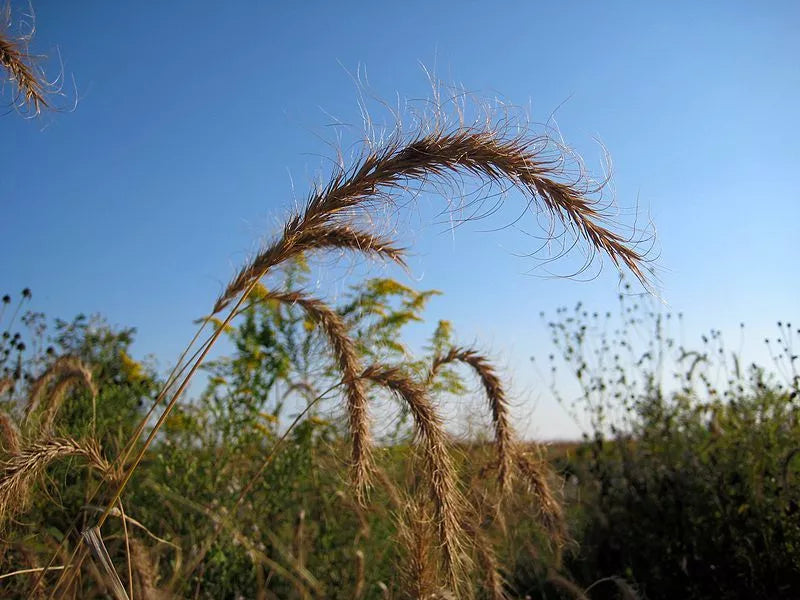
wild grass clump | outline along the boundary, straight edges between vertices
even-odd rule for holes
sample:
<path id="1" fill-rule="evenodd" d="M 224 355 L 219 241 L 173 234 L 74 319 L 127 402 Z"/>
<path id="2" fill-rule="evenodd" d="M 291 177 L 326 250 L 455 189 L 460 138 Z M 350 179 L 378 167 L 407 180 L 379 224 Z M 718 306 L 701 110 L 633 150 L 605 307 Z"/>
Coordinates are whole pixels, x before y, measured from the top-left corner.
<path id="1" fill-rule="evenodd" d="M 279 234 L 233 276 L 138 424 L 125 423 L 126 440 L 114 439 L 117 458 L 111 467 L 96 448 L 67 438 L 44 438 L 25 445 L 8 459 L 2 478 L 7 506 L 21 499 L 31 478 L 58 456 L 79 455 L 104 474 L 107 481 L 83 496 L 86 505 L 102 494 L 105 507 L 95 521 L 78 514 L 64 529 L 58 548 L 63 549 L 80 524 L 85 539 L 110 583 L 121 586 L 119 554 L 125 555 L 130 587 L 136 577 L 142 590 L 159 578 L 130 538 L 124 517 L 116 537 L 126 543 L 106 546 L 102 528 L 125 497 L 126 505 L 149 506 L 126 501 L 153 491 L 197 515 L 173 517 L 176 536 L 192 539 L 192 559 L 174 569 L 173 586 L 198 595 L 209 573 L 227 581 L 231 562 L 254 565 L 246 580 L 265 590 L 275 572 L 302 598 L 323 592 L 308 563 L 313 557 L 305 553 L 306 525 L 293 529 L 294 543 L 286 546 L 272 531 L 286 529 L 285 514 L 272 510 L 297 497 L 290 492 L 279 500 L 281 486 L 263 489 L 263 481 L 276 475 L 295 482 L 297 474 L 282 470 L 281 457 L 296 450 L 305 470 L 317 473 L 320 448 L 340 448 L 328 427 L 320 425 L 317 407 L 328 399 L 344 406 L 352 495 L 361 510 L 368 510 L 379 462 L 368 403 L 380 388 L 392 392 L 412 420 L 414 437 L 396 447 L 411 464 L 422 464 L 405 513 L 411 521 L 399 528 L 411 551 L 410 563 L 417 572 L 418 597 L 470 596 L 478 579 L 493 598 L 504 598 L 506 585 L 488 534 L 494 519 L 480 514 L 465 493 L 444 423 L 430 394 L 439 371 L 455 361 L 466 364 L 479 376 L 490 407 L 495 433 L 500 507 L 516 480 L 532 492 L 527 501 L 544 514 L 548 535 L 560 546 L 563 540 L 560 508 L 549 486 L 547 467 L 526 455 L 513 432 L 505 388 L 487 356 L 451 344 L 418 368 L 395 338 L 400 324 L 410 321 L 429 297 L 395 284 L 371 289 L 373 313 L 361 309 L 337 311 L 328 302 L 290 286 L 272 285 L 278 276 L 316 252 L 346 251 L 405 265 L 405 250 L 393 236 L 378 232 L 377 222 L 400 207 L 403 195 L 475 185 L 473 195 L 451 203 L 451 209 L 476 212 L 486 196 L 514 189 L 522 198 L 523 212 L 549 217 L 548 236 L 573 235 L 590 257 L 601 253 L 646 284 L 642 254 L 635 239 L 622 234 L 611 222 L 599 195 L 602 188 L 581 171 L 570 174 L 548 137 L 532 135 L 524 125 L 504 119 L 449 123 L 440 108 L 435 117 L 409 132 L 399 127 L 381 142 L 367 141 L 351 165 L 337 167 L 326 184 L 313 189 L 303 207 L 291 213 Z M 78 382 L 89 392 L 94 428 L 98 392 L 90 370 L 66 355 L 56 358 L 27 385 L 26 422 L 37 422 L 39 435 L 48 434 L 63 412 L 62 399 Z M 221 368 L 202 404 L 205 414 L 178 402 L 222 335 L 240 336 L 243 362 L 210 364 Z M 302 389 L 305 405 L 286 431 L 279 432 L 279 411 L 263 412 L 278 382 L 286 383 L 286 395 Z M 365 594 L 368 555 L 356 546 L 348 553 L 355 596 Z M 357 328 L 383 309 L 379 303 L 392 296 L 410 298 L 394 324 L 387 318 L 374 327 Z M 87 553 L 76 551 L 65 563 L 54 589 L 74 589 Z M 181 474 L 194 471 L 199 461 L 207 461 L 214 484 L 203 487 Z M 182 484 L 196 491 L 197 499 L 168 490 Z M 146 472 L 162 469 L 159 483 L 147 485 Z M 166 458 L 179 442 L 193 452 Z M 334 383 L 314 394 L 316 378 Z M 314 344 L 319 333 L 327 344 L 327 352 Z M 274 518 L 265 524 L 251 519 L 257 514 Z M 302 324 L 293 315 L 299 308 L 307 318 Z M 314 352 L 323 352 L 322 366 L 314 363 Z M 221 435 L 215 426 L 227 426 L 232 435 Z M 207 324 L 214 329 L 203 339 Z M 303 367 L 292 362 L 303 356 Z M 241 316 L 241 330 L 233 323 Z"/>
<path id="2" fill-rule="evenodd" d="M 590 195 L 591 188 L 585 180 L 561 181 L 560 162 L 542 154 L 541 148 L 542 138 L 520 134 L 509 136 L 510 124 L 482 127 L 461 125 L 451 128 L 439 125 L 431 130 L 404 135 L 399 131 L 383 145 L 369 145 L 352 167 L 339 169 L 326 184 L 312 193 L 303 210 L 290 216 L 280 236 L 260 252 L 237 273 L 215 303 L 213 314 L 219 313 L 238 297 L 240 303 L 247 297 L 257 282 L 286 261 L 306 253 L 334 248 L 344 248 L 365 253 L 382 253 L 396 261 L 402 259 L 402 252 L 392 240 L 380 238 L 360 228 L 359 223 L 374 213 L 377 207 L 395 204 L 397 196 L 413 183 L 424 186 L 430 184 L 430 180 L 448 181 L 464 175 L 472 176 L 485 185 L 508 183 L 525 193 L 531 205 L 543 209 L 585 241 L 591 252 L 603 252 L 619 265 L 624 265 L 642 281 L 647 282 L 641 265 L 643 257 L 631 241 L 601 224 L 606 218 Z M 363 491 L 368 485 L 369 461 L 369 437 L 360 401 L 349 409 L 359 416 L 351 433 L 353 441 L 353 464 L 356 488 Z"/>

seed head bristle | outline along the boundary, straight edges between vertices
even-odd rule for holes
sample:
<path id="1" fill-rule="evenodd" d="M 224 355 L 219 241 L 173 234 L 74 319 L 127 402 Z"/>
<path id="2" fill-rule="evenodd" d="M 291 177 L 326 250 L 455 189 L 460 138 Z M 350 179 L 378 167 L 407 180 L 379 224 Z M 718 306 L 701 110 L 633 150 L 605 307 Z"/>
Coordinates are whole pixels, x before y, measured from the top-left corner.
<path id="1" fill-rule="evenodd" d="M 73 369 L 63 372 L 60 377 L 53 386 L 47 398 L 43 404 L 41 421 L 39 428 L 40 434 L 49 434 L 56 416 L 69 390 L 79 385 L 84 386 L 90 393 L 93 398 L 97 398 L 97 390 L 91 372 L 86 366 L 81 363 L 76 363 Z"/>
<path id="2" fill-rule="evenodd" d="M 405 250 L 396 246 L 394 240 L 346 224 L 328 223 L 305 225 L 296 214 L 289 219 L 280 238 L 255 256 L 240 270 L 217 300 L 211 314 L 216 314 L 222 310 L 254 281 L 264 276 L 269 270 L 290 259 L 311 251 L 320 251 L 336 249 L 360 252 L 364 254 L 378 256 L 405 266 L 404 256 Z"/>
<path id="3" fill-rule="evenodd" d="M 405 563 L 402 577 L 403 585 L 411 598 L 428 599 L 436 598 L 439 589 L 435 558 L 432 554 L 435 544 L 431 518 L 427 513 L 423 504 L 416 500 L 409 498 L 398 510 L 396 521 L 398 541 L 405 554 Z"/>
<path id="4" fill-rule="evenodd" d="M 47 389 L 55 381 L 69 377 L 74 377 L 83 381 L 93 394 L 96 394 L 90 370 L 79 358 L 69 355 L 65 355 L 57 358 L 50 367 L 43 372 L 32 384 L 29 391 L 25 409 L 26 418 L 36 411 L 44 400 Z"/>

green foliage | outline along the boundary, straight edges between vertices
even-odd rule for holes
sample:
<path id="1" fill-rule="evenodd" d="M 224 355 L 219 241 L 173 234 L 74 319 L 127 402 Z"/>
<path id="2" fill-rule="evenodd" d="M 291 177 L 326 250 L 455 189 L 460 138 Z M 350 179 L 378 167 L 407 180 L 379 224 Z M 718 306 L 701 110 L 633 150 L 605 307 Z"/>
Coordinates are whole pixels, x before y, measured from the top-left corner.
<path id="1" fill-rule="evenodd" d="M 357 551 L 368 557 L 369 568 L 364 574 L 365 598 L 381 597 L 379 584 L 396 580 L 395 509 L 380 488 L 373 491 L 369 510 L 357 505 L 347 483 L 345 424 L 333 407 L 340 406 L 337 386 L 339 379 L 325 335 L 298 306 L 282 304 L 265 298 L 265 290 L 257 288 L 252 301 L 225 332 L 231 354 L 207 363 L 208 387 L 196 401 L 179 406 L 167 422 L 162 439 L 146 468 L 137 472 L 131 504 L 136 507 L 136 517 L 150 523 L 164 520 L 164 506 L 169 511 L 167 538 L 184 540 L 183 547 L 200 548 L 221 522 L 222 532 L 203 560 L 177 590 L 189 595 L 202 580 L 200 598 L 252 597 L 265 588 L 280 598 L 352 598 L 357 582 Z M 430 355 L 412 361 L 411 351 L 398 342 L 406 325 L 422 321 L 422 312 L 435 291 L 417 292 L 390 279 L 378 278 L 352 288 L 336 311 L 346 322 L 364 362 L 406 363 L 422 376 L 430 366 Z M 305 285 L 308 271 L 302 263 L 296 263 L 286 271 L 282 288 L 297 289 Z M 452 326 L 442 321 L 426 349 L 437 352 L 451 343 Z M 463 387 L 455 373 L 447 372 L 437 384 L 439 389 L 455 391 Z M 390 470 L 404 449 L 377 451 Z M 284 444 L 280 440 L 290 420 L 309 407 Z M 252 484 L 234 515 L 228 513 L 247 484 Z M 396 440 L 403 430 L 400 425 L 391 437 Z M 178 559 L 169 552 L 164 555 L 170 562 Z"/>
<path id="2" fill-rule="evenodd" d="M 210 413 L 219 436 L 228 443 L 250 430 L 275 433 L 284 421 L 287 405 L 301 409 L 309 404 L 315 403 L 309 412 L 313 415 L 324 412 L 325 404 L 322 399 L 333 398 L 340 378 L 329 348 L 329 342 L 325 335 L 299 306 L 280 303 L 265 297 L 266 291 L 258 287 L 252 296 L 256 299 L 242 310 L 235 327 L 229 327 L 225 334 L 233 347 L 230 355 L 207 363 L 204 367 L 210 374 L 209 385 L 201 400 L 202 410 Z M 421 376 L 430 365 L 429 355 L 414 361 L 412 351 L 402 343 L 403 329 L 411 323 L 423 321 L 422 314 L 429 300 L 440 293 L 434 290 L 419 292 L 388 278 L 374 278 L 352 287 L 336 311 L 344 320 L 364 362 L 406 363 Z M 307 283 L 308 269 L 304 263 L 296 262 L 284 270 L 282 289 L 301 289 Z M 432 352 L 449 344 L 453 328 L 444 320 L 438 326 L 427 349 Z M 459 380 L 452 370 L 446 370 L 436 381 L 437 389 L 461 392 Z"/>
<path id="3" fill-rule="evenodd" d="M 552 447 L 550 459 L 562 474 L 572 541 L 562 554 L 542 531 L 537 506 L 521 485 L 505 500 L 503 521 L 490 501 L 492 449 L 479 443 L 463 444 L 454 455 L 463 489 L 479 512 L 483 534 L 492 542 L 511 597 L 567 598 L 562 576 L 595 599 L 617 598 L 626 584 L 642 598 L 790 598 L 800 584 L 800 469 L 797 358 L 791 346 L 792 326 L 780 323 L 780 336 L 771 345 L 780 379 L 726 351 L 720 332 L 711 332 L 697 350 L 678 343 L 671 332 L 682 321 L 621 295 L 619 315 L 590 313 L 582 306 L 559 310 L 551 325 L 553 390 L 578 418 L 588 417 L 589 429 L 583 442 Z M 347 438 L 338 406 L 337 374 L 325 335 L 299 307 L 271 302 L 260 292 L 226 331 L 229 355 L 207 363 L 208 386 L 199 397 L 179 403 L 124 495 L 125 513 L 148 530 L 130 524 L 128 534 L 148 546 L 154 560 L 156 585 L 181 597 L 234 599 L 244 597 L 315 598 L 384 598 L 383 586 L 402 590 L 397 520 L 404 508 L 387 488 L 375 487 L 368 508 L 356 504 L 347 481 Z M 152 369 L 130 357 L 133 329 L 115 330 L 98 318 L 49 323 L 41 314 L 24 311 L 27 294 L 12 320 L 16 303 L 8 301 L 1 364 L 16 383 L 0 400 L 20 424 L 26 389 L 59 355 L 77 356 L 89 365 L 100 392 L 95 400 L 81 387 L 69 393 L 54 424 L 58 435 L 98 439 L 107 459 L 117 456 L 159 388 Z M 348 291 L 337 310 L 356 339 L 362 360 L 400 364 L 421 380 L 427 377 L 433 355 L 444 353 L 454 343 L 451 323 L 440 321 L 420 357 L 399 342 L 405 327 L 422 319 L 424 308 L 436 292 L 417 292 L 390 279 L 373 279 Z M 44 562 L 69 530 L 74 515 L 80 515 L 79 529 L 92 523 L 107 497 L 85 502 L 99 477 L 72 459 L 51 465 L 36 490 L 31 508 L 3 534 L 3 572 Z M 375 450 L 377 462 L 391 480 L 412 489 L 421 485 L 403 419 Z M 119 517 L 104 525 L 104 538 L 118 572 L 126 582 L 125 538 Z M 444 364 L 432 385 L 432 392 L 462 394 L 468 390 L 456 369 Z M 303 287 L 309 271 L 299 262 L 285 272 L 285 287 Z M 6 597 L 26 597 L 32 580 L 17 576 L 2 589 Z M 577 386 L 576 402 L 563 398 L 565 366 Z M 103 597 L 95 581 L 82 579 L 80 597 Z"/>
<path id="4" fill-rule="evenodd" d="M 754 364 L 742 369 L 740 357 L 725 350 L 720 332 L 712 331 L 697 351 L 679 345 L 668 331 L 675 319 L 621 296 L 620 325 L 607 315 L 590 314 L 580 305 L 571 312 L 560 308 L 558 320 L 550 323 L 554 343 L 581 388 L 577 408 L 582 404 L 590 416 L 591 430 L 584 443 L 557 460 L 566 476 L 575 549 L 565 559 L 566 570 L 585 587 L 606 576 L 621 576 L 635 583 L 644 598 L 792 598 L 800 587 L 800 486 L 796 474 L 800 462 L 795 459 L 800 435 L 797 374 L 790 341 L 793 333 L 788 325 L 780 324 L 782 349 L 776 356 L 776 370 L 785 374 L 785 381 L 779 381 Z M 591 594 L 593 598 L 616 597 L 614 588 L 603 586 Z"/>
<path id="5" fill-rule="evenodd" d="M 88 318 L 82 315 L 70 322 L 58 320 L 50 324 L 43 314 L 22 309 L 32 295 L 26 290 L 18 306 L 3 323 L 12 352 L 2 352 L 6 365 L 11 361 L 14 386 L 0 398 L 0 408 L 16 430 L 21 447 L 55 436 L 80 440 L 93 439 L 97 441 L 104 456 L 112 460 L 132 434 L 146 406 L 150 404 L 158 383 L 152 369 L 130 357 L 130 349 L 135 331 L 131 329 L 115 330 L 99 317 Z M 87 503 L 87 493 L 99 483 L 98 473 L 82 467 L 84 459 L 69 458 L 49 464 L 41 481 L 34 482 L 31 505 L 18 522 L 4 530 L 0 555 L 3 559 L 3 571 L 36 567 L 44 557 L 49 558 L 67 533 L 77 524 L 78 531 L 88 526 L 96 519 L 97 505 Z M 57 359 L 66 356 L 75 357 L 90 367 L 92 381 L 98 390 L 96 398 L 85 386 L 76 386 L 69 389 L 58 410 L 52 432 L 40 430 L 37 411 L 26 415 L 29 393 L 36 380 L 56 363 Z M 31 581 L 28 576 L 3 581 L 3 597 L 26 597 Z M 119 556 L 119 539 L 112 523 L 109 551 Z M 5 461 L 11 457 L 11 448 L 0 449 L 0 460 Z M 107 499 L 101 495 L 94 502 L 101 503 Z M 16 323 L 22 327 L 11 334 Z"/>

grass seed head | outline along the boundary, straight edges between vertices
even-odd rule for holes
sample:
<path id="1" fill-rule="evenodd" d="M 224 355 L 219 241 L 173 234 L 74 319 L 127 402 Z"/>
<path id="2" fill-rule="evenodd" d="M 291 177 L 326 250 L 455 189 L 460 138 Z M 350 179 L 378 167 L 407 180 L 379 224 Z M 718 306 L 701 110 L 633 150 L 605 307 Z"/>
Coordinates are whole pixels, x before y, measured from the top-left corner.
<path id="1" fill-rule="evenodd" d="M 27 509 L 35 482 L 44 472 L 48 465 L 57 460 L 72 456 L 83 457 L 91 467 L 108 477 L 112 477 L 112 466 L 102 455 L 96 442 L 89 440 L 83 442 L 68 438 L 45 438 L 23 448 L 0 464 L 0 526 L 15 515 Z"/>
<path id="2" fill-rule="evenodd" d="M 425 386 L 413 380 L 399 368 L 372 364 L 362 373 L 362 378 L 391 390 L 403 400 L 411 413 L 421 445 L 421 450 L 432 501 L 439 545 L 442 551 L 444 568 L 451 589 L 456 590 L 462 585 L 465 563 L 463 531 L 461 525 L 466 503 L 458 488 L 455 470 L 447 446 L 447 438 L 442 421 L 427 395 Z"/>
<path id="3" fill-rule="evenodd" d="M 445 354 L 436 356 L 433 361 L 429 377 L 430 382 L 440 367 L 445 364 L 457 361 L 465 363 L 473 369 L 480 379 L 489 403 L 491 410 L 498 456 L 498 478 L 501 490 L 504 494 L 509 492 L 512 480 L 514 456 L 516 452 L 514 431 L 511 425 L 509 407 L 504 387 L 497 373 L 488 358 L 472 349 L 453 347 Z"/>

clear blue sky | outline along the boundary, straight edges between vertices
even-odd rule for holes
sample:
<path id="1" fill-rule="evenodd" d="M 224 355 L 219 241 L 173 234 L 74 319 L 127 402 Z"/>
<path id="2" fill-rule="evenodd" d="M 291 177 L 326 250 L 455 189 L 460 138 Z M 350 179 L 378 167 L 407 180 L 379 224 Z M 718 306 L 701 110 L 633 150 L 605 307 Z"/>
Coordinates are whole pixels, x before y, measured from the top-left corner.
<path id="1" fill-rule="evenodd" d="M 598 137 L 613 159 L 617 202 L 653 219 L 658 231 L 660 292 L 671 309 L 685 313 L 688 342 L 710 327 L 737 334 L 740 320 L 747 324 L 747 351 L 763 359 L 761 344 L 778 319 L 799 321 L 800 273 L 797 261 L 800 196 L 797 185 L 800 90 L 800 3 L 688 2 L 662 4 L 619 2 L 296 3 L 238 2 L 123 3 L 34 1 L 38 26 L 33 51 L 62 57 L 67 75 L 75 77 L 79 101 L 75 110 L 26 121 L 11 115 L 3 116 L 0 287 L 4 293 L 32 287 L 37 309 L 67 319 L 79 312 L 102 312 L 112 323 L 138 327 L 137 354 L 154 353 L 166 366 L 193 333 L 191 320 L 206 312 L 224 283 L 260 238 L 272 232 L 294 198 L 302 199 L 329 153 L 319 136 L 331 138 L 331 114 L 346 123 L 360 123 L 356 89 L 349 74 L 365 66 L 374 92 L 388 99 L 426 97 L 431 89 L 420 63 L 478 95 L 527 106 L 533 121 L 545 121 L 553 114 L 564 137 L 596 171 L 602 163 Z M 537 402 L 530 431 L 548 438 L 575 432 L 529 368 L 528 356 L 550 351 L 537 314 L 580 300 L 599 311 L 614 306 L 618 289 L 610 265 L 593 281 L 551 280 L 512 253 L 527 249 L 504 233 L 479 233 L 480 224 L 450 234 L 417 226 L 412 264 L 418 285 L 446 292 L 431 305 L 430 319 L 451 318 L 465 343 L 475 341 L 501 358 L 513 376 L 519 401 Z"/>

